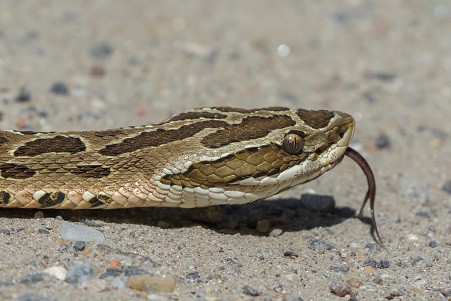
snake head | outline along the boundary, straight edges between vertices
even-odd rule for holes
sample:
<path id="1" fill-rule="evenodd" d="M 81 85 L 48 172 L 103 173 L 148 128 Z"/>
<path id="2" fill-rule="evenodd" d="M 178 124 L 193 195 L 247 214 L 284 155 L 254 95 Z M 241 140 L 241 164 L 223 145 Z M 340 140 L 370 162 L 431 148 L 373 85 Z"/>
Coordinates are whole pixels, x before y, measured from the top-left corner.
<path id="1" fill-rule="evenodd" d="M 190 158 L 185 170 L 175 174 L 166 174 L 160 179 L 165 185 L 181 187 L 193 194 L 191 198 L 200 200 L 207 195 L 209 202 L 204 205 L 219 204 L 241 204 L 269 197 L 293 186 L 312 180 L 332 168 L 341 161 L 354 132 L 355 122 L 350 115 L 336 111 L 276 108 L 253 109 L 252 112 L 243 110 L 229 115 L 225 125 L 218 128 L 206 130 L 197 143 L 203 147 L 195 151 L 203 156 L 183 156 Z M 208 114 L 215 116 L 226 113 L 227 108 L 209 108 Z M 203 111 L 189 112 L 189 114 L 199 116 Z"/>

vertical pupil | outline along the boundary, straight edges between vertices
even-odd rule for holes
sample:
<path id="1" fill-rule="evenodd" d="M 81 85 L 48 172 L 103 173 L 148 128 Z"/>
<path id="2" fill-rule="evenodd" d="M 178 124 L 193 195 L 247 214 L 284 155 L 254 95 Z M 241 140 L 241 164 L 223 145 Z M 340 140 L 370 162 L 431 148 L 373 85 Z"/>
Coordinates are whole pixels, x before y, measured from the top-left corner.
<path id="1" fill-rule="evenodd" d="M 286 135 L 283 142 L 283 146 L 285 150 L 285 151 L 292 155 L 294 155 L 298 154 L 302 151 L 303 145 L 303 143 L 302 138 L 295 134 L 291 133 L 287 135 Z"/>

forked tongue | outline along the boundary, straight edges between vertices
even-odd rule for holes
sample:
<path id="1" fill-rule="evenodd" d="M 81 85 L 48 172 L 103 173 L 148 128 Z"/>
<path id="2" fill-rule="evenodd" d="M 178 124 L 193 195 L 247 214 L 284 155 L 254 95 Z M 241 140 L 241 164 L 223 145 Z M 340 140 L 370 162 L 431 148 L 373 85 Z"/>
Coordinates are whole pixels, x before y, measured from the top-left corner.
<path id="1" fill-rule="evenodd" d="M 374 175 L 368 163 L 363 156 L 351 147 L 347 147 L 347 148 L 344 154 L 349 157 L 357 163 L 365 174 L 367 179 L 368 185 L 368 190 L 359 213 L 359 215 L 362 215 L 363 210 L 369 198 L 370 202 L 371 217 L 374 229 L 379 242 L 382 244 L 382 240 L 379 233 L 376 222 L 375 216 L 374 209 L 376 190 L 376 184 Z"/>

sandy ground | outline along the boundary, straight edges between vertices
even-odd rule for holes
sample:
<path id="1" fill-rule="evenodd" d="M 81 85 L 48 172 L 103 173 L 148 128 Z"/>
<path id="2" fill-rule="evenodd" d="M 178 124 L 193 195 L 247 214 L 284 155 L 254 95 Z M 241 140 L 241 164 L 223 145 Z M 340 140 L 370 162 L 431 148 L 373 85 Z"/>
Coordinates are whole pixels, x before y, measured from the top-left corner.
<path id="1" fill-rule="evenodd" d="M 352 146 L 363 153 L 374 169 L 378 186 L 376 215 L 385 247 L 375 245 L 368 219 L 355 216 L 366 190 L 366 181 L 358 166 L 348 159 L 315 181 L 285 192 L 269 201 L 237 207 L 222 207 L 206 211 L 172 210 L 66 211 L 0 210 L 0 299 L 37 300 L 288 300 L 451 300 L 451 5 L 448 1 L 221 1 L 28 1 L 0 0 L 0 128 L 38 131 L 100 129 L 158 122 L 175 113 L 194 107 L 218 105 L 253 107 L 277 105 L 293 107 L 335 109 L 351 113 L 358 122 Z M 101 230 L 107 239 L 102 243 L 87 243 L 84 249 L 72 241 L 62 241 L 59 229 L 64 220 Z M 159 286 L 138 291 L 126 286 L 135 274 L 151 275 L 155 279 L 175 279 L 175 289 L 172 293 L 158 292 Z M 75 283 L 58 279 L 43 272 L 48 267 L 57 266 L 66 269 L 78 264 L 90 267 L 88 280 Z M 317 213 L 298 201 L 305 193 L 334 196 L 336 206 Z M 330 290 L 339 286 L 347 296 L 340 298 Z"/>

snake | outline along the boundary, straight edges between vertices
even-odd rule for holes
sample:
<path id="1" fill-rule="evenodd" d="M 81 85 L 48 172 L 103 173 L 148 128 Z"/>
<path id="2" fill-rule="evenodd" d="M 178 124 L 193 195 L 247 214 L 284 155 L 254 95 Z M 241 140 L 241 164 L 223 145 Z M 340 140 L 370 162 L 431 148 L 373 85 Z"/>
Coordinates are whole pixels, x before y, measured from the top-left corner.
<path id="1" fill-rule="evenodd" d="M 39 132 L 30 131 L 0 130 L 0 207 L 13 208 L 80 209 L 108 209 L 138 207 L 168 207 L 191 208 L 225 204 L 239 205 L 267 198 L 297 185 L 311 181 L 335 167 L 346 155 L 354 160 L 365 173 L 368 183 L 368 189 L 360 213 L 369 199 L 373 226 L 379 238 L 374 211 L 376 188 L 375 178 L 367 161 L 355 150 L 349 147 L 355 128 L 355 120 L 351 115 L 338 111 L 277 107 L 250 109 L 227 107 L 210 107 L 193 109 L 173 116 L 157 124 L 91 131 Z"/>

